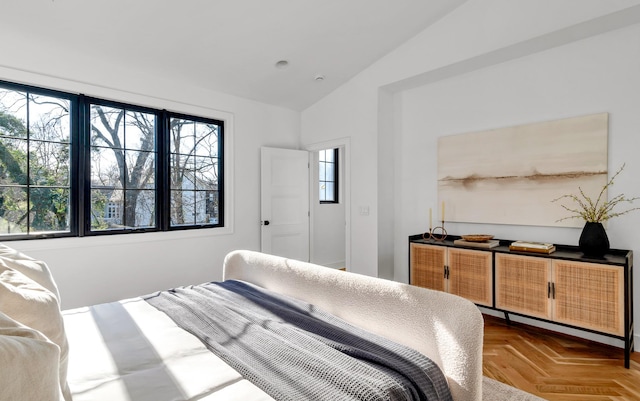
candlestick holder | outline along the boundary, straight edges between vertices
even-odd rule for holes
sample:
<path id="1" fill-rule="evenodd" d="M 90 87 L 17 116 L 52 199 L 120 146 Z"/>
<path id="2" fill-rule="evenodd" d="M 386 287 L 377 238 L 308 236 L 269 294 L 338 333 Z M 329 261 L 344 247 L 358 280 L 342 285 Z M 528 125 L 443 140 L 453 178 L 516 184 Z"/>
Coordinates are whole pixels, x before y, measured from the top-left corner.
<path id="1" fill-rule="evenodd" d="M 444 226 L 445 224 L 444 220 L 442 220 L 441 224 L 443 225 L 428 229 L 430 230 L 422 235 L 424 240 L 439 241 L 444 241 L 447 237 L 447 232 Z"/>

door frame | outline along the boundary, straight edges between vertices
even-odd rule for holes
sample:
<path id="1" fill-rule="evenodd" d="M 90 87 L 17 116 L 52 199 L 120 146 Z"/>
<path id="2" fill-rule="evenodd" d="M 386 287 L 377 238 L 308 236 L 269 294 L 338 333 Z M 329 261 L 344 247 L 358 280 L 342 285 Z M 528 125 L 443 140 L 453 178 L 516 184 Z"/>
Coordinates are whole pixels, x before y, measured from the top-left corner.
<path id="1" fill-rule="evenodd" d="M 343 179 L 342 198 L 345 208 L 345 268 L 350 271 L 351 261 L 351 191 L 350 177 L 351 167 L 350 144 L 350 138 L 346 137 L 337 139 L 310 144 L 303 147 L 303 149 L 312 152 L 333 148 L 339 148 L 343 154 Z M 315 251 L 314 246 L 314 209 L 311 203 L 315 201 L 313 198 L 313 185 L 316 177 L 313 176 L 314 169 L 310 168 L 309 173 L 310 177 L 309 194 L 310 203 L 309 208 L 310 212 L 309 253 L 310 260 L 314 260 Z"/>

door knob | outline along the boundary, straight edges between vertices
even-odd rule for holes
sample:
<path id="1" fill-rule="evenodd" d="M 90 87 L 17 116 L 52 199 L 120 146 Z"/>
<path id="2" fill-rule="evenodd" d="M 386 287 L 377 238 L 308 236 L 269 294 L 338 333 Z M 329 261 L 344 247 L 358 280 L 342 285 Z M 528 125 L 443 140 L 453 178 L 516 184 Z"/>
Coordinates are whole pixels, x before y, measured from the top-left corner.
<path id="1" fill-rule="evenodd" d="M 269 220 L 265 220 L 264 222 L 263 220 L 263 225 L 267 226 L 271 223 L 270 222 Z"/>

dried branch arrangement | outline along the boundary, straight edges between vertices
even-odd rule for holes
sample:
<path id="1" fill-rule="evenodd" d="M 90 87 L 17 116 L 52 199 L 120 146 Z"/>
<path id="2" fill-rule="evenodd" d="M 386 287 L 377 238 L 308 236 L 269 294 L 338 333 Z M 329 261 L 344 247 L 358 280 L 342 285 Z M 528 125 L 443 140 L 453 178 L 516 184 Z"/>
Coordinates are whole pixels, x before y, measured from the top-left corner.
<path id="1" fill-rule="evenodd" d="M 573 218 L 580 218 L 588 222 L 592 222 L 601 223 L 612 218 L 626 214 L 632 211 L 640 209 L 640 207 L 635 207 L 624 210 L 620 212 L 614 212 L 613 210 L 619 203 L 631 203 L 635 200 L 640 199 L 640 197 L 627 198 L 624 194 L 620 194 L 613 197 L 609 200 L 604 200 L 603 197 L 605 193 L 613 184 L 616 177 L 621 173 L 625 166 L 626 162 L 611 178 L 601 190 L 595 202 L 583 192 L 582 188 L 579 187 L 580 196 L 573 194 L 563 195 L 551 201 L 556 202 L 566 198 L 574 202 L 577 206 L 571 207 L 561 204 L 559 205 L 572 214 L 556 221 L 561 221 Z"/>

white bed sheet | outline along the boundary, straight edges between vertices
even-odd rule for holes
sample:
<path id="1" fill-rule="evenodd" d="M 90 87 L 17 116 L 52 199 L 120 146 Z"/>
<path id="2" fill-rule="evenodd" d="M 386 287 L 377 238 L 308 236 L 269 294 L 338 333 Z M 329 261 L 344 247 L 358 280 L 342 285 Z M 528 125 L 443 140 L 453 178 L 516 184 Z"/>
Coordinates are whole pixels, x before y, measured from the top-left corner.
<path id="1" fill-rule="evenodd" d="M 68 381 L 74 401 L 212 401 L 225 400 L 260 401 L 273 399 L 250 382 L 242 378 L 240 374 L 211 352 L 194 336 L 176 326 L 170 318 L 140 298 L 134 298 L 122 301 L 63 311 L 65 326 L 70 346 Z"/>

